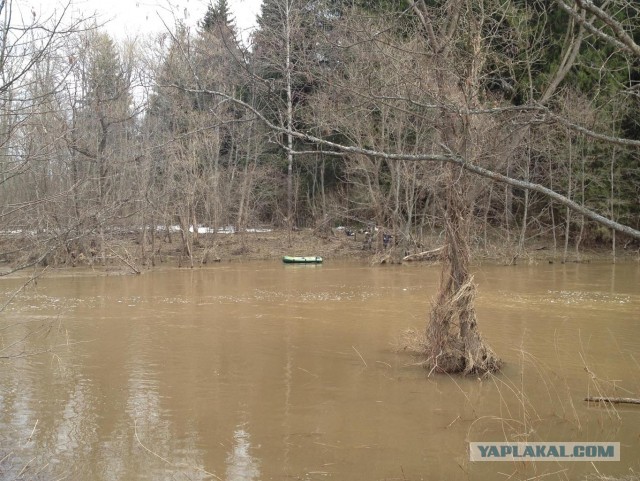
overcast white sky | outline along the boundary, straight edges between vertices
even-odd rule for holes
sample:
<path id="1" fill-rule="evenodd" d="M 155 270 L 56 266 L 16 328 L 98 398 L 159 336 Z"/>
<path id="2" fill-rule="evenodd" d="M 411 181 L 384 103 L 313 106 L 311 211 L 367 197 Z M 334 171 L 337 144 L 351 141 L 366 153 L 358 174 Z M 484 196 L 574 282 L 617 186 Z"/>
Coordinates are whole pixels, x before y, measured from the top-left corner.
<path id="1" fill-rule="evenodd" d="M 171 27 L 175 24 L 174 18 L 185 21 L 188 25 L 195 25 L 204 15 L 210 0 L 71 0 L 74 14 L 81 13 L 85 16 L 96 14 L 101 21 L 109 21 L 105 27 L 114 37 L 121 39 L 127 36 L 163 31 L 164 27 L 161 18 Z M 228 0 L 238 28 L 244 39 L 255 25 L 256 17 L 260 10 L 261 0 Z M 48 15 L 54 8 L 59 12 L 66 3 L 59 0 L 16 0 L 26 17 L 33 10 L 37 14 Z"/>

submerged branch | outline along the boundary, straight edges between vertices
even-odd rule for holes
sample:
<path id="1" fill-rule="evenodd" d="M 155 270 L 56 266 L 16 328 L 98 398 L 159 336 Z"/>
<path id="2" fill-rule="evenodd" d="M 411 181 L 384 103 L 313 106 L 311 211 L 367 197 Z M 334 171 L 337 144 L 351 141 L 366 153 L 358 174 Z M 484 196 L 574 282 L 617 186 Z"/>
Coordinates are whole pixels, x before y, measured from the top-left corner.
<path id="1" fill-rule="evenodd" d="M 640 399 L 633 398 L 611 397 L 586 397 L 583 401 L 592 402 L 598 402 L 619 403 L 636 404 L 640 404 Z"/>

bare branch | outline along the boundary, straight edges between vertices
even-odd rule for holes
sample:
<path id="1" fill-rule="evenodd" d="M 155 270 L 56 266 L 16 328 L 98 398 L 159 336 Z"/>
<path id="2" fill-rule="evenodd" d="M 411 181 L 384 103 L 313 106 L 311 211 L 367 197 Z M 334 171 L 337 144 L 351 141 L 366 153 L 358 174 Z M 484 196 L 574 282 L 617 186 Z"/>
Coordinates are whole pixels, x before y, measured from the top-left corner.
<path id="1" fill-rule="evenodd" d="M 446 154 L 414 154 L 392 153 L 385 152 L 353 146 L 348 146 L 322 139 L 312 135 L 294 131 L 290 131 L 286 128 L 275 125 L 254 108 L 245 102 L 234 98 L 222 92 L 209 90 L 186 90 L 195 93 L 205 93 L 218 96 L 232 101 L 250 110 L 270 129 L 276 132 L 287 134 L 299 139 L 325 146 L 347 153 L 358 154 L 392 160 L 443 162 L 456 164 L 468 171 L 486 178 L 520 188 L 540 193 L 584 216 L 607 227 L 628 235 L 640 240 L 640 231 L 611 220 L 579 204 L 555 191 L 536 183 L 518 180 L 468 162 L 463 158 L 452 153 Z"/>
<path id="2" fill-rule="evenodd" d="M 436 37 L 431 20 L 429 16 L 423 1 L 421 0 L 419 3 L 415 1 L 411 1 L 410 4 L 413 10 L 426 32 L 428 36 L 431 46 L 433 53 L 439 52 L 440 48 L 439 42 L 437 41 Z"/>
<path id="3" fill-rule="evenodd" d="M 555 0 L 556 4 L 563 10 L 569 14 L 572 18 L 582 25 L 583 25 L 586 30 L 616 47 L 633 53 L 635 51 L 629 48 L 629 46 L 612 36 L 607 34 L 600 29 L 596 27 L 577 12 L 562 0 Z"/>
<path id="4" fill-rule="evenodd" d="M 640 47 L 624 29 L 622 25 L 606 12 L 597 6 L 590 0 L 575 0 L 578 7 L 591 13 L 600 20 L 612 30 L 615 36 L 626 48 L 630 52 L 640 58 Z"/>
<path id="5" fill-rule="evenodd" d="M 589 137 L 618 145 L 630 147 L 640 147 L 640 140 L 629 139 L 607 135 L 588 129 L 573 122 L 545 108 L 545 111 L 552 119 L 573 130 L 581 133 Z"/>

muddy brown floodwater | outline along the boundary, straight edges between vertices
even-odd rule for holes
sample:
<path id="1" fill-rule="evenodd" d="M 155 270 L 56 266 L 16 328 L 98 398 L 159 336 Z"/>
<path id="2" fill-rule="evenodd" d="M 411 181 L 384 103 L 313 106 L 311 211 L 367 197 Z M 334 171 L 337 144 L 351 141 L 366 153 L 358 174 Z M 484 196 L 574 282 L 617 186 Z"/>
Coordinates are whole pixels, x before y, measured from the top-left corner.
<path id="1" fill-rule="evenodd" d="M 89 273 L 43 278 L 16 298 L 1 318 L 3 354 L 18 356 L 3 360 L 0 375 L 0 478 L 42 479 L 117 480 L 221 479 L 227 481 L 288 480 L 336 480 L 577 479 L 589 473 L 621 475 L 640 471 L 640 408 L 621 405 L 614 409 L 586 405 L 582 397 L 602 391 L 628 397 L 640 397 L 640 265 L 604 265 L 476 266 L 478 318 L 482 332 L 507 363 L 502 374 L 483 380 L 427 374 L 409 354 L 395 352 L 397 337 L 407 328 L 423 328 L 439 273 L 438 266 L 401 266 L 373 267 L 328 261 L 323 265 L 283 265 L 277 262 L 223 264 L 208 269 L 155 271 L 139 276 L 94 276 Z M 622 457 L 620 463 L 469 463 L 468 441 L 528 440 L 533 441 L 620 441 Z M 1 280 L 3 298 L 20 285 L 20 279 Z"/>

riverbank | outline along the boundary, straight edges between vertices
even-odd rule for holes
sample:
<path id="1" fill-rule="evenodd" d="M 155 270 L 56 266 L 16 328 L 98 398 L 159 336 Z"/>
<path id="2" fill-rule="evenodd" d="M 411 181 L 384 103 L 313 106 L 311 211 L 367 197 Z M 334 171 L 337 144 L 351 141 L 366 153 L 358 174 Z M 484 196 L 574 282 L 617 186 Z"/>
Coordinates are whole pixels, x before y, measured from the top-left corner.
<path id="1" fill-rule="evenodd" d="M 286 255 L 309 256 L 320 256 L 327 260 L 359 260 L 365 263 L 377 264 L 406 262 L 406 257 L 436 250 L 442 246 L 442 237 L 434 235 L 426 237 L 410 246 L 395 245 L 393 241 L 385 248 L 381 241 L 368 244 L 364 233 L 358 232 L 348 235 L 344 229 L 334 229 L 321 235 L 311 229 L 303 229 L 294 231 L 263 229 L 240 233 L 202 233 L 194 235 L 188 252 L 179 233 L 158 235 L 154 243 L 148 242 L 143 246 L 138 233 L 131 232 L 108 236 L 105 240 L 106 247 L 103 252 L 99 252 L 97 239 L 90 239 L 52 252 L 42 261 L 43 265 L 58 268 L 87 266 L 104 268 L 110 272 L 139 272 L 160 266 L 175 267 L 199 267 L 219 262 L 237 262 L 259 260 L 277 260 Z M 537 240 L 521 249 L 514 243 L 509 243 L 502 239 L 493 239 L 486 243 L 480 242 L 472 247 L 473 262 L 501 265 L 532 265 L 542 263 L 569 263 L 612 262 L 611 247 L 583 247 L 576 252 L 575 247 L 569 248 L 565 261 L 562 247 L 554 250 L 552 240 Z M 634 248 L 618 248 L 616 254 L 616 261 L 640 261 L 640 252 Z M 19 243 L 18 239 L 4 238 L 2 248 L 3 252 L 10 252 L 9 245 Z M 17 263 L 6 257 L 2 270 L 7 271 Z M 437 262 L 437 254 L 424 256 L 428 262 Z"/>
<path id="2" fill-rule="evenodd" d="M 347 235 L 344 229 L 335 229 L 325 235 L 318 235 L 312 228 L 293 231 L 275 230 L 227 234 L 200 234 L 194 239 L 192 253 L 193 267 L 214 262 L 227 262 L 255 260 L 276 260 L 286 255 L 305 256 L 320 256 L 328 260 L 360 260 L 371 263 L 400 263 L 408 256 L 436 250 L 442 246 L 442 237 L 435 235 L 425 237 L 408 247 L 391 243 L 385 248 L 381 238 L 377 244 L 375 240 L 369 245 L 364 233 L 358 232 Z M 563 250 L 560 246 L 554 250 L 552 240 L 539 240 L 520 249 L 516 243 L 508 243 L 500 238 L 472 246 L 472 255 L 474 263 L 485 263 L 510 265 L 565 262 L 569 263 L 612 262 L 612 252 L 610 247 L 581 247 L 578 252 L 573 245 L 568 250 L 566 260 L 563 260 Z M 154 259 L 156 263 L 176 263 L 183 267 L 191 264 L 191 258 L 185 255 L 180 238 L 175 236 L 169 243 L 169 237 L 160 242 Z M 617 260 L 640 260 L 640 251 L 618 248 L 616 254 Z M 139 261 L 144 260 L 137 239 L 130 238 L 128 251 Z M 437 255 L 427 255 L 424 260 L 437 262 Z M 146 254 L 146 262 L 151 256 Z"/>

